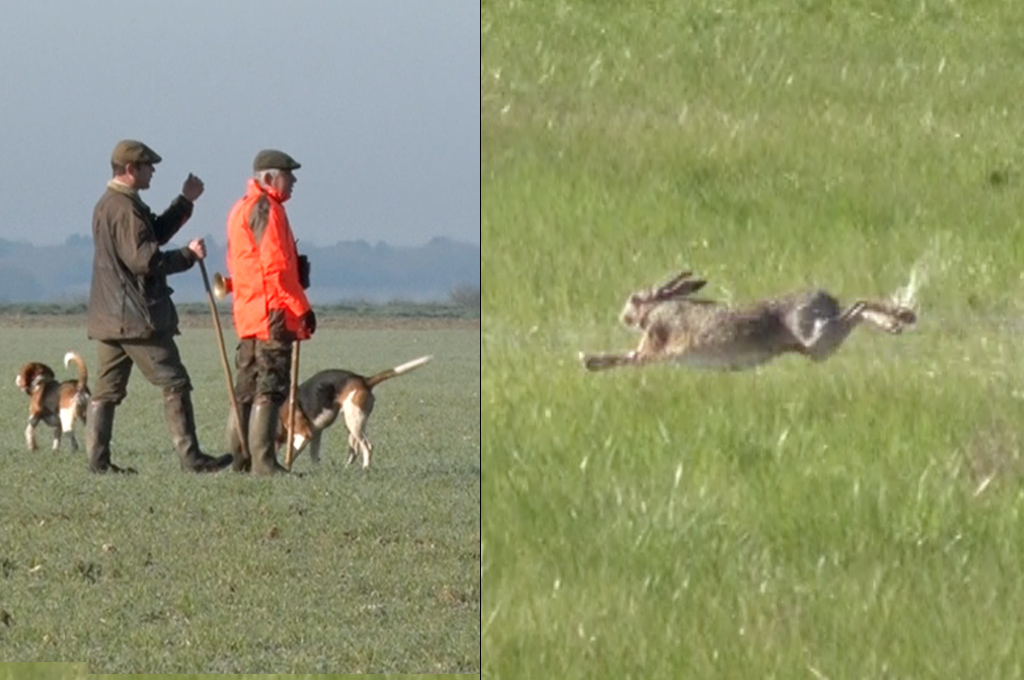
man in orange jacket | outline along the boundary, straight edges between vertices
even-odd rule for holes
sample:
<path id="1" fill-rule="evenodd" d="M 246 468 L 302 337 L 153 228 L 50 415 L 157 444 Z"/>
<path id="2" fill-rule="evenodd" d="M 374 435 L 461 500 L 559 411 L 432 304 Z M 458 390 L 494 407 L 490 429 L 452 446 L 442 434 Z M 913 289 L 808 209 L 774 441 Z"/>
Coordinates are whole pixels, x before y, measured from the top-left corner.
<path id="1" fill-rule="evenodd" d="M 250 461 L 243 458 L 232 408 L 227 429 L 229 451 L 236 453 L 233 467 L 237 470 L 251 469 L 253 474 L 267 475 L 286 470 L 275 459 L 275 442 L 281 407 L 288 394 L 292 341 L 310 339 L 316 328 L 316 317 L 306 297 L 309 273 L 308 260 L 297 254 L 295 240 L 283 205 L 291 196 L 296 180 L 294 171 L 301 166 L 290 155 L 277 150 L 263 150 L 258 153 L 253 164 L 254 175 L 248 182 L 246 195 L 233 206 L 227 221 L 227 269 L 232 281 L 234 326 L 240 339 L 236 354 L 236 393 L 240 408 L 243 432 L 247 432 Z"/>

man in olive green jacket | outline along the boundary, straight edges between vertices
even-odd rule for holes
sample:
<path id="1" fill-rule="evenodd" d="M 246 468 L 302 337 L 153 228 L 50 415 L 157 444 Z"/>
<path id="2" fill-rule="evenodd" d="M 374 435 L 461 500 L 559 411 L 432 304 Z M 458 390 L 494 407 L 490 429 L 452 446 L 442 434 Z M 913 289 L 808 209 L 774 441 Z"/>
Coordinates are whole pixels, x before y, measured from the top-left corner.
<path id="1" fill-rule="evenodd" d="M 134 472 L 111 463 L 110 443 L 115 409 L 127 395 L 127 384 L 133 365 L 137 365 L 149 382 L 163 389 L 166 421 L 183 470 L 201 472 L 218 470 L 231 464 L 231 454 L 215 458 L 202 453 L 197 440 L 189 377 L 173 337 L 178 333 L 178 317 L 167 281 L 168 275 L 189 269 L 206 254 L 203 239 L 194 239 L 183 249 L 160 251 L 191 216 L 194 201 L 203 193 L 203 181 L 189 173 L 181 193 L 164 213 L 157 217 L 141 199 L 138 192 L 148 189 L 160 156 L 145 144 L 134 140 L 123 140 L 116 145 L 111 158 L 113 177 L 96 206 L 93 218 L 94 259 L 88 315 L 88 336 L 98 343 L 98 374 L 87 413 L 87 445 L 90 469 L 96 472 Z"/>

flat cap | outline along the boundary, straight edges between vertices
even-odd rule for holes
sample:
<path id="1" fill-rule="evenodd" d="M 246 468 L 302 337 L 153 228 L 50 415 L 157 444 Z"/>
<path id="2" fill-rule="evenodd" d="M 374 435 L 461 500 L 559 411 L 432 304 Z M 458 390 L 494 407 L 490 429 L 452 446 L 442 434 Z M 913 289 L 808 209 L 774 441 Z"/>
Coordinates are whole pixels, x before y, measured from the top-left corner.
<path id="1" fill-rule="evenodd" d="M 262 170 L 276 169 L 281 170 L 294 170 L 302 167 L 296 160 L 289 155 L 281 151 L 272 149 L 265 149 L 258 152 L 253 163 L 253 168 L 254 172 L 258 172 Z"/>
<path id="2" fill-rule="evenodd" d="M 113 150 L 111 159 L 112 163 L 120 165 L 126 165 L 130 163 L 150 163 L 154 164 L 158 163 L 162 160 L 161 156 L 154 151 L 142 142 L 135 140 L 126 139 L 118 142 Z"/>

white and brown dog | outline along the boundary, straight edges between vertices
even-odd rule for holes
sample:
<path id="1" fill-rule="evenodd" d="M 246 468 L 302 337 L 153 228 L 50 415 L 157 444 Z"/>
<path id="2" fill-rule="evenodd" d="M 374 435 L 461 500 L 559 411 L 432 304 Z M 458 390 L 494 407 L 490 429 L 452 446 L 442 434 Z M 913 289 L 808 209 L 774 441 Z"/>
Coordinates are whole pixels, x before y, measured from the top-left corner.
<path id="1" fill-rule="evenodd" d="M 298 406 L 295 410 L 295 424 L 293 444 L 295 457 L 309 444 L 312 460 L 319 462 L 322 431 L 334 423 L 340 413 L 344 413 L 344 420 L 349 432 L 347 464 L 351 464 L 361 455 L 363 468 L 368 468 L 371 460 L 372 446 L 366 435 L 366 423 L 372 412 L 375 401 L 372 389 L 381 382 L 408 372 L 422 366 L 431 360 L 432 356 L 424 356 L 376 374 L 368 378 L 345 370 L 326 370 L 316 373 L 298 386 Z M 281 424 L 278 437 L 278 445 L 287 442 L 289 402 L 281 409 Z"/>
<path id="2" fill-rule="evenodd" d="M 16 385 L 30 397 L 28 425 L 25 431 L 26 441 L 29 450 L 37 450 L 34 431 L 40 421 L 54 428 L 53 450 L 59 449 L 63 433 L 68 435 L 72 451 L 79 448 L 72 428 L 76 419 L 85 424 L 86 411 L 90 396 L 87 384 L 88 374 L 84 360 L 75 352 L 69 352 L 64 357 L 65 367 L 72 362 L 76 363 L 78 370 L 78 378 L 61 382 L 56 379 L 54 371 L 47 365 L 39 362 L 30 362 L 24 365 L 16 378 Z"/>

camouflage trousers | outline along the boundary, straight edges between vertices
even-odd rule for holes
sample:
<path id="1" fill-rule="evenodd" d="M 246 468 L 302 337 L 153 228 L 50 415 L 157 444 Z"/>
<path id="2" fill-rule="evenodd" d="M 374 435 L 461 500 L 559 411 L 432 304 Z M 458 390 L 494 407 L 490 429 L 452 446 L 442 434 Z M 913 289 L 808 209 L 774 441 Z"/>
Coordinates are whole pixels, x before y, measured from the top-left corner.
<path id="1" fill-rule="evenodd" d="M 249 338 L 241 340 L 237 346 L 235 359 L 236 373 L 235 386 L 236 396 L 240 404 L 252 404 L 257 396 L 266 395 L 273 402 L 281 404 L 286 400 L 290 385 L 290 368 L 292 343 L 272 340 L 265 341 Z"/>

